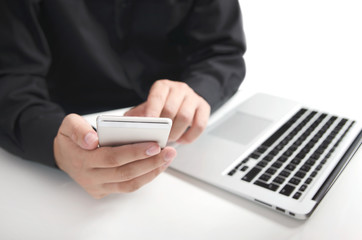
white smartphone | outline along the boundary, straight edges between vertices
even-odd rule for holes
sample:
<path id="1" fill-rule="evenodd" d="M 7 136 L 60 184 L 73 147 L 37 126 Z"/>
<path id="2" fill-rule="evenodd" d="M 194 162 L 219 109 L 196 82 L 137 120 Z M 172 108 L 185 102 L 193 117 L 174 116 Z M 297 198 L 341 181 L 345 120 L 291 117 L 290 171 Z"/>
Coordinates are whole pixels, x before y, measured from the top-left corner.
<path id="1" fill-rule="evenodd" d="M 166 146 L 172 125 L 172 120 L 168 118 L 139 117 L 101 115 L 97 117 L 97 130 L 99 141 L 99 146 L 116 146 L 133 143 L 146 142 L 157 142 L 162 149 Z"/>

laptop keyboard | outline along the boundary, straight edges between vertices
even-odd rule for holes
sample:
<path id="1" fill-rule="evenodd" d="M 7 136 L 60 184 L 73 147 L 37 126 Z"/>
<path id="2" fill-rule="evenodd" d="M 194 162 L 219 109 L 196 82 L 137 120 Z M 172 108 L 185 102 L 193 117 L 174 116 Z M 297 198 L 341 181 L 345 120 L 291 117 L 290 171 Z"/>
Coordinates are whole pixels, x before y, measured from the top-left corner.
<path id="1" fill-rule="evenodd" d="M 254 151 L 231 170 L 227 175 L 232 176 L 241 171 L 241 181 L 249 182 L 258 186 L 281 194 L 296 199 L 300 199 L 303 194 L 323 168 L 338 145 L 354 122 L 343 118 L 302 108 L 271 136 Z"/>

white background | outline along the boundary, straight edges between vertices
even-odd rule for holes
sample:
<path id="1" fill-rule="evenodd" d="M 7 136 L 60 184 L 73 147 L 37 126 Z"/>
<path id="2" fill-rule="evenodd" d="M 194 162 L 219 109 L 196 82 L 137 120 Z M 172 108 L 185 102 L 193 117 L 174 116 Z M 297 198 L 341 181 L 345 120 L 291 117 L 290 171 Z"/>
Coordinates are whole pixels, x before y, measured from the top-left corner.
<path id="1" fill-rule="evenodd" d="M 354 118 L 362 119 L 362 111 L 360 107 L 362 100 L 361 94 L 362 82 L 362 1 L 355 0 L 240 0 L 248 48 L 246 56 L 247 70 L 247 77 L 241 88 L 246 91 L 262 91 L 297 100 L 312 106 L 347 115 Z M 355 105 L 354 111 L 346 110 L 346 105 Z"/>

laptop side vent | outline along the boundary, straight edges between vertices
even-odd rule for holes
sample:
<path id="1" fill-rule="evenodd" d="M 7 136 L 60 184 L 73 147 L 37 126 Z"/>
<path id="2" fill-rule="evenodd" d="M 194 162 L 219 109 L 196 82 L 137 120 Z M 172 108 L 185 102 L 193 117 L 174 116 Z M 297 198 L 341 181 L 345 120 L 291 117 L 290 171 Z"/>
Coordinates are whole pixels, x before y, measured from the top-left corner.
<path id="1" fill-rule="evenodd" d="M 285 210 L 281 208 L 277 207 L 276 206 L 276 210 L 280 211 L 281 212 L 285 213 Z"/>
<path id="2" fill-rule="evenodd" d="M 272 208 L 272 205 L 269 204 L 259 200 L 258 199 L 254 199 L 254 201 L 257 201 L 255 202 L 260 203 L 264 205 Z"/>

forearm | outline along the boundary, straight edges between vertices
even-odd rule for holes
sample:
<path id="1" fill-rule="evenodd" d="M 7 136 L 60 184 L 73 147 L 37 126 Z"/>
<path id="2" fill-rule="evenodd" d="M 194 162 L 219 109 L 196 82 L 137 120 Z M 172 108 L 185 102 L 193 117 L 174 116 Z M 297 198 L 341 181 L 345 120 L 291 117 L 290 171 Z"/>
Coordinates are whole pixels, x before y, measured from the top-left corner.
<path id="1" fill-rule="evenodd" d="M 0 146 L 9 151 L 26 159 L 42 163 L 51 166 L 55 166 L 53 152 L 53 141 L 64 115 L 62 109 L 51 101 L 49 96 L 46 79 L 50 64 L 50 53 L 46 38 L 42 30 L 39 21 L 39 7 L 37 3 L 28 1 L 19 1 L 5 0 L 7 1 L 0 1 L 0 107 L 1 114 L 0 121 Z"/>
<path id="2" fill-rule="evenodd" d="M 53 141 L 63 118 L 65 114 L 60 107 L 50 101 L 46 91 L 38 85 L 44 82 L 39 77 L 29 76 L 22 76 L 6 75 L 0 77 L 0 83 L 1 87 L 0 94 L 0 107 L 2 114 L 0 121 L 0 146 L 12 153 L 22 157 L 26 159 L 41 163 L 50 166 L 55 166 L 53 151 Z"/>

